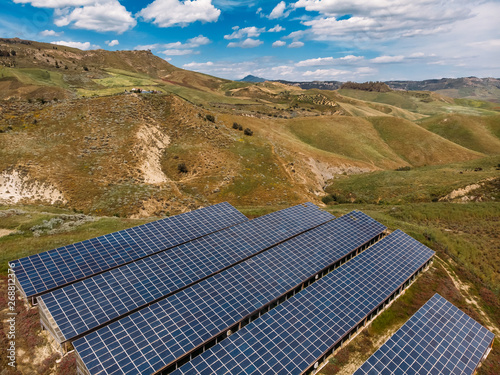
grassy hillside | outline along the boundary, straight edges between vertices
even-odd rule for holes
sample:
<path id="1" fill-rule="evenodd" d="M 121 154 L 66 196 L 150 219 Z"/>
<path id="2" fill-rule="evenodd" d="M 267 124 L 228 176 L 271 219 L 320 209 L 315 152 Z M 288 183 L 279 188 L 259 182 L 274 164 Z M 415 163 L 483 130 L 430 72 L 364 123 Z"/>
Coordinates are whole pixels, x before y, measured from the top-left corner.
<path id="1" fill-rule="evenodd" d="M 500 116 L 472 116 L 453 114 L 449 114 L 433 117 L 419 121 L 418 124 L 426 129 L 443 137 L 457 144 L 459 144 L 469 149 L 486 154 L 493 155 L 500 153 Z"/>
<path id="2" fill-rule="evenodd" d="M 413 166 L 422 166 L 436 164 L 447 164 L 453 162 L 475 159 L 482 156 L 482 154 L 474 152 L 464 147 L 458 145 L 423 129 L 417 125 L 409 121 L 403 119 L 391 117 L 370 117 L 369 120 L 382 138 L 393 151 L 409 164 Z"/>
<path id="3" fill-rule="evenodd" d="M 339 202 L 349 201 L 363 203 L 379 203 L 394 204 L 412 202 L 427 202 L 436 201 L 453 191 L 480 182 L 485 182 L 499 177 L 498 166 L 500 162 L 500 156 L 477 159 L 462 163 L 421 167 L 398 171 L 394 170 L 377 171 L 365 174 L 342 177 L 333 180 L 326 190 L 331 198 L 326 198 L 326 201 L 332 200 Z M 496 198 L 498 193 L 492 192 L 492 197 Z M 491 195 L 487 194 L 486 200 Z"/>

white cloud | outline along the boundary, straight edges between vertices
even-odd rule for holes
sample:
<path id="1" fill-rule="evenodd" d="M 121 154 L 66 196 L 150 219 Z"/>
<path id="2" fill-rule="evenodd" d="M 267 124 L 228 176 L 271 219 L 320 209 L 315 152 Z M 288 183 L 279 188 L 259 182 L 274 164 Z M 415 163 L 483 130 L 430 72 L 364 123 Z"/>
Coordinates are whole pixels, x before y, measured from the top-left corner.
<path id="1" fill-rule="evenodd" d="M 59 36 L 63 34 L 63 32 L 57 32 L 53 30 L 44 30 L 39 33 L 39 35 L 46 37 L 47 36 Z"/>
<path id="2" fill-rule="evenodd" d="M 286 42 L 279 40 L 277 41 L 275 41 L 272 45 L 272 47 L 281 47 L 286 45 Z"/>
<path id="3" fill-rule="evenodd" d="M 417 52 L 410 54 L 409 57 L 412 58 L 421 58 L 426 56 L 425 53 L 421 52 Z"/>
<path id="4" fill-rule="evenodd" d="M 112 47 L 118 45 L 119 45 L 119 41 L 115 39 L 115 40 L 108 41 L 104 42 L 109 46 Z"/>
<path id="5" fill-rule="evenodd" d="M 371 59 L 370 61 L 373 63 L 389 63 L 402 62 L 405 58 L 405 56 L 401 55 L 393 56 L 383 55 L 385 56 L 381 56 Z"/>
<path id="6" fill-rule="evenodd" d="M 166 55 L 169 56 L 179 56 L 193 54 L 199 54 L 199 51 L 195 51 L 191 49 L 167 49 L 161 52 L 161 53 Z"/>
<path id="7" fill-rule="evenodd" d="M 120 34 L 132 28 L 136 25 L 136 21 L 132 16 L 130 12 L 116 0 L 107 0 L 101 3 L 96 1 L 95 4 L 77 8 L 72 10 L 70 8 L 56 9 L 54 13 L 56 17 L 54 23 L 59 27 L 71 25 L 75 28 L 81 29 L 92 30 L 103 32 L 115 32 Z"/>
<path id="8" fill-rule="evenodd" d="M 437 2 L 429 0 L 415 0 L 411 2 L 400 0 L 384 0 L 367 2 L 363 0 L 354 0 L 350 1 L 340 0 L 319 1 L 313 0 L 299 0 L 293 6 L 297 8 L 304 8 L 308 11 L 318 12 L 322 15 L 314 19 L 302 22 L 305 26 L 310 26 L 309 32 L 312 38 L 318 40 L 353 40 L 361 42 L 379 39 L 383 40 L 436 34 L 448 32 L 453 24 L 474 16 L 472 11 L 473 3 L 480 0 L 452 0 L 445 2 Z M 352 14 L 352 18 L 338 18 L 346 14 Z"/>
<path id="9" fill-rule="evenodd" d="M 285 28 L 279 25 L 278 25 L 274 26 L 275 27 L 269 29 L 268 32 L 280 32 L 284 30 L 285 30 Z"/>
<path id="10" fill-rule="evenodd" d="M 96 0 L 14 0 L 14 3 L 30 4 L 34 7 L 43 8 L 55 8 L 76 7 L 96 4 Z"/>
<path id="11" fill-rule="evenodd" d="M 214 63 L 210 61 L 203 63 L 198 63 L 194 62 L 188 63 L 183 65 L 183 68 L 193 69 L 197 69 L 206 67 L 210 67 L 214 65 Z"/>
<path id="12" fill-rule="evenodd" d="M 304 43 L 299 41 L 295 41 L 291 43 L 288 46 L 288 48 L 299 48 L 304 46 Z"/>
<path id="13" fill-rule="evenodd" d="M 283 1 L 282 1 L 276 5 L 268 17 L 270 19 L 284 18 L 288 16 L 290 12 L 291 11 L 285 12 L 285 11 L 287 7 L 286 3 Z"/>
<path id="14" fill-rule="evenodd" d="M 337 64 L 344 65 L 356 62 L 365 59 L 361 56 L 348 55 L 340 58 L 327 57 L 321 58 L 316 58 L 304 60 L 298 62 L 294 65 L 300 67 L 319 66 L 325 66 Z"/>
<path id="15" fill-rule="evenodd" d="M 350 62 L 352 62 L 358 61 L 364 59 L 364 56 L 347 55 L 338 59 L 341 61 Z"/>
<path id="16" fill-rule="evenodd" d="M 244 40 L 239 42 L 230 42 L 227 46 L 227 47 L 232 48 L 238 47 L 243 48 L 254 48 L 264 43 L 262 41 L 250 38 L 248 38 Z"/>
<path id="17" fill-rule="evenodd" d="M 307 71 L 303 73 L 304 78 L 305 77 L 309 77 L 315 79 L 319 79 L 330 80 L 335 77 L 348 74 L 350 73 L 349 71 L 334 69 L 317 69 L 319 70 L 311 71 Z"/>
<path id="18" fill-rule="evenodd" d="M 226 35 L 225 34 L 224 39 L 240 39 L 246 37 L 259 37 L 261 33 L 265 32 L 265 28 L 258 28 L 253 26 L 239 29 L 241 28 L 237 26 L 232 28 L 235 30 L 232 34 Z"/>
<path id="19" fill-rule="evenodd" d="M 204 45 L 210 44 L 211 43 L 210 39 L 202 35 L 200 35 L 198 36 L 187 40 L 187 41 L 186 45 L 190 47 L 198 47 Z"/>
<path id="20" fill-rule="evenodd" d="M 207 22 L 213 22 L 217 21 L 221 13 L 221 11 L 213 6 L 211 0 L 187 0 L 183 2 L 176 0 L 156 0 L 140 11 L 138 15 L 147 21 L 151 21 L 159 27 L 186 26 L 191 23 L 198 21 Z"/>
<path id="21" fill-rule="evenodd" d="M 480 48 L 478 49 L 483 49 L 500 48 L 500 39 L 488 39 L 490 40 L 486 40 L 477 42 L 468 43 L 467 45 L 473 47 Z"/>
<path id="22" fill-rule="evenodd" d="M 169 55 L 178 55 L 197 54 L 201 53 L 192 49 L 211 43 L 210 39 L 202 35 L 198 36 L 193 38 L 188 39 L 185 43 L 179 41 L 170 43 L 158 43 L 147 45 L 139 45 L 133 48 L 136 50 L 155 50 L 164 49 L 161 53 Z"/>
<path id="23" fill-rule="evenodd" d="M 317 66 L 324 65 L 330 65 L 334 63 L 335 59 L 332 57 L 327 57 L 323 58 L 316 58 L 304 60 L 297 63 L 295 65 L 299 67 Z"/>
<path id="24" fill-rule="evenodd" d="M 89 42 L 82 42 L 62 41 L 53 41 L 55 42 L 51 42 L 51 44 L 60 45 L 66 46 L 83 50 L 88 50 L 92 48 L 90 47 L 97 47 L 99 46 L 94 46 Z"/>

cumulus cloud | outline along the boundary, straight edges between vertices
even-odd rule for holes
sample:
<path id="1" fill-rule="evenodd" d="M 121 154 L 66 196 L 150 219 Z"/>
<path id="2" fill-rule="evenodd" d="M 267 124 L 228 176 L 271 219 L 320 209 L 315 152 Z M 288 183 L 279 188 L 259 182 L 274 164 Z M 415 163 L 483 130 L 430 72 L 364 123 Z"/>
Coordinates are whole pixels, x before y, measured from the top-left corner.
<path id="1" fill-rule="evenodd" d="M 119 43 L 119 41 L 115 39 L 115 40 L 108 41 L 104 42 L 109 46 L 112 47 L 118 45 Z"/>
<path id="2" fill-rule="evenodd" d="M 167 49 L 163 51 L 160 52 L 163 54 L 169 56 L 179 56 L 193 54 L 199 54 L 199 51 L 195 51 L 191 49 Z"/>
<path id="3" fill-rule="evenodd" d="M 147 45 L 139 45 L 133 48 L 136 50 L 157 50 L 164 49 L 160 53 L 167 55 L 176 55 L 176 56 L 192 54 L 199 54 L 200 52 L 193 49 L 201 46 L 206 45 L 211 43 L 210 39 L 202 35 L 198 36 L 193 38 L 188 39 L 185 43 L 179 41 L 170 43 L 158 43 Z"/>
<path id="4" fill-rule="evenodd" d="M 183 68 L 192 69 L 197 69 L 206 67 L 210 67 L 214 65 L 214 63 L 210 61 L 202 63 L 193 62 L 189 63 L 183 65 Z"/>
<path id="5" fill-rule="evenodd" d="M 264 43 L 262 41 L 257 39 L 248 38 L 244 40 L 239 42 L 232 42 L 228 43 L 227 47 L 232 48 L 237 48 L 235 47 L 244 48 L 254 48 Z"/>
<path id="6" fill-rule="evenodd" d="M 393 56 L 383 55 L 385 56 L 381 56 L 371 59 L 370 61 L 373 63 L 389 63 L 402 62 L 405 58 L 405 56 L 401 55 Z"/>
<path id="7" fill-rule="evenodd" d="M 71 25 L 75 28 L 105 32 L 115 32 L 121 34 L 136 25 L 136 20 L 132 16 L 130 12 L 116 0 L 107 0 L 101 3 L 96 1 L 94 4 L 73 9 L 68 8 L 56 9 L 54 13 L 55 17 L 54 23 L 59 27 Z"/>
<path id="8" fill-rule="evenodd" d="M 202 35 L 200 35 L 198 36 L 187 40 L 187 41 L 186 45 L 189 47 L 198 47 L 204 45 L 210 44 L 211 43 L 210 39 Z"/>
<path id="9" fill-rule="evenodd" d="M 291 43 L 288 46 L 288 48 L 299 48 L 304 46 L 304 43 L 299 41 L 295 41 Z"/>
<path id="10" fill-rule="evenodd" d="M 96 0 L 14 0 L 14 3 L 30 4 L 34 7 L 43 8 L 55 8 L 76 7 L 96 4 Z"/>
<path id="11" fill-rule="evenodd" d="M 39 33 L 39 35 L 46 37 L 47 36 L 59 36 L 63 34 L 63 32 L 57 32 L 53 30 L 44 30 Z"/>
<path id="12" fill-rule="evenodd" d="M 275 41 L 272 45 L 272 47 L 281 47 L 286 45 L 286 42 L 279 40 L 277 41 Z"/>
<path id="13" fill-rule="evenodd" d="M 136 25 L 136 20 L 118 0 L 13 0 L 17 3 L 30 4 L 35 7 L 44 8 L 54 8 L 54 24 L 61 27 L 71 25 L 75 28 L 105 32 L 113 32 L 122 33 Z"/>
<path id="14" fill-rule="evenodd" d="M 150 21 L 160 27 L 184 26 L 197 21 L 206 22 L 213 22 L 217 21 L 221 13 L 219 9 L 215 8 L 211 0 L 188 0 L 183 2 L 176 0 L 156 0 L 144 8 L 137 14 L 146 21 Z"/>
<path id="15" fill-rule="evenodd" d="M 320 12 L 321 16 L 302 23 L 310 27 L 309 32 L 315 40 L 352 40 L 393 39 L 449 32 L 451 25 L 474 15 L 471 9 L 473 5 L 467 0 L 451 0 L 447 2 L 436 2 L 428 0 L 416 0 L 411 2 L 400 0 L 371 1 L 355 0 L 350 1 L 338 0 L 321 1 L 311 0 L 299 0 L 294 4 L 294 8 L 303 8 L 308 11 Z M 353 15 L 349 18 L 340 17 L 347 14 Z"/>
<path id="16" fill-rule="evenodd" d="M 81 42 L 63 41 L 53 41 L 55 42 L 51 42 L 51 44 L 60 45 L 66 46 L 83 50 L 88 50 L 92 48 L 94 49 L 99 46 L 91 45 L 91 42 Z"/>
<path id="17" fill-rule="evenodd" d="M 265 32 L 265 28 L 258 28 L 253 26 L 240 29 L 237 25 L 232 29 L 235 30 L 232 34 L 226 35 L 225 34 L 224 39 L 230 40 L 233 39 L 240 39 L 246 37 L 250 38 L 253 37 L 259 37 L 261 33 Z"/>
<path id="18" fill-rule="evenodd" d="M 275 27 L 269 29 L 268 32 L 280 32 L 284 30 L 285 30 L 285 28 L 279 25 L 278 25 L 274 26 Z"/>
<path id="19" fill-rule="evenodd" d="M 337 58 L 329 57 L 308 59 L 297 62 L 295 65 L 299 67 L 318 66 L 326 66 L 336 64 L 345 65 L 357 62 L 364 59 L 364 56 L 360 56 L 348 55 L 343 57 Z"/>
<path id="20" fill-rule="evenodd" d="M 286 3 L 282 0 L 281 2 L 277 4 L 267 18 L 271 19 L 284 18 L 288 16 L 290 12 L 291 11 L 285 11 L 287 7 Z"/>

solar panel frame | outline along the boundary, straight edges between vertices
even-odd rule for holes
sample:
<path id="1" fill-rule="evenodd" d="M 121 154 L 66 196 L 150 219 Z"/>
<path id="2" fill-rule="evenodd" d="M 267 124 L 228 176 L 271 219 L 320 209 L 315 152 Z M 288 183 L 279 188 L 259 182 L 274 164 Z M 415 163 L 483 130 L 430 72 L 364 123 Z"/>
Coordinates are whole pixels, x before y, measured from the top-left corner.
<path id="1" fill-rule="evenodd" d="M 333 215 L 321 210 L 313 204 L 295 206 L 257 218 L 176 247 L 167 252 L 163 252 L 59 289 L 39 297 L 41 310 L 47 317 L 43 320 L 55 323 L 48 329 L 60 343 L 75 339 L 95 329 L 118 319 L 160 299 L 165 298 L 242 261 L 303 232 L 333 219 Z"/>
<path id="2" fill-rule="evenodd" d="M 228 203 L 224 202 L 123 230 L 18 259 L 10 262 L 17 277 L 18 288 L 26 298 L 34 298 L 44 293 L 123 265 L 171 248 L 178 245 L 248 220 L 247 218 Z"/>
<path id="3" fill-rule="evenodd" d="M 363 325 L 368 316 L 381 306 L 431 260 L 435 252 L 398 230 L 383 239 L 353 259 L 316 282 L 279 306 L 173 372 L 174 375 L 215 373 L 220 374 L 303 374 L 331 350 L 349 335 Z M 376 280 L 393 276 L 385 285 Z"/>
<path id="4" fill-rule="evenodd" d="M 123 341 L 124 326 L 132 322 L 140 328 L 149 325 L 157 327 L 155 332 L 160 342 L 171 336 L 178 346 L 178 350 L 167 353 L 169 345 L 165 345 L 166 349 L 159 358 L 158 363 L 165 368 L 198 350 L 216 337 L 225 334 L 228 329 L 234 331 L 234 327 L 289 293 L 318 274 L 355 253 L 360 248 L 382 234 L 387 228 L 361 212 L 356 211 L 329 222 L 280 244 L 273 248 L 166 299 L 75 341 L 74 346 L 77 353 L 89 353 L 84 358 L 80 357 L 81 366 L 95 362 L 95 352 L 87 349 L 113 346 L 112 342 Z M 121 368 L 133 368 L 139 362 L 149 360 L 145 354 L 155 350 L 160 344 L 148 342 L 141 329 L 136 334 L 134 341 L 140 340 L 141 346 L 126 347 L 127 356 L 135 355 L 134 360 L 127 363 L 125 357 L 117 364 Z M 187 322 L 180 328 L 175 322 L 176 318 L 180 317 Z M 95 373 L 91 365 L 89 373 Z M 104 369 L 101 373 L 112 374 Z M 151 366 L 149 373 L 155 372 Z M 148 373 L 143 369 L 142 374 Z M 97 342 L 96 337 L 102 340 Z"/>
<path id="5" fill-rule="evenodd" d="M 495 335 L 456 307 L 440 295 L 436 293 L 358 369 L 353 375 L 363 375 L 383 373 L 389 375 L 405 373 L 422 373 L 436 375 L 444 374 L 455 375 L 472 375 L 491 346 Z M 446 343 L 447 339 L 452 341 Z M 456 365 L 452 362 L 454 358 Z"/>

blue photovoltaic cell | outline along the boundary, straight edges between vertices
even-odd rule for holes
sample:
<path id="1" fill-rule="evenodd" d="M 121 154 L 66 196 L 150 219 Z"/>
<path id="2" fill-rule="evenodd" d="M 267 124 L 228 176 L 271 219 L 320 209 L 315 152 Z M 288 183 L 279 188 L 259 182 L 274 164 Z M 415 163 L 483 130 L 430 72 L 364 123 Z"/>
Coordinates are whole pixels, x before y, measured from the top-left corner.
<path id="1" fill-rule="evenodd" d="M 355 211 L 289 240 L 238 265 L 230 268 L 172 296 L 85 336 L 74 342 L 75 349 L 91 374 L 152 374 L 227 329 L 265 305 L 282 296 L 319 272 L 333 264 L 384 232 L 386 227 L 359 211 Z M 149 327 L 155 327 L 151 333 Z"/>
<path id="2" fill-rule="evenodd" d="M 26 297 L 32 297 L 73 282 L 147 256 L 222 229 L 249 220 L 228 203 L 218 204 L 113 233 L 16 260 L 11 262 L 19 283 Z"/>
<path id="3" fill-rule="evenodd" d="M 300 374 L 307 369 L 389 297 L 435 254 L 434 252 L 409 236 L 398 230 L 377 243 L 293 297 L 213 347 L 172 373 L 176 375 L 187 374 L 252 374 L 281 375 Z"/>
<path id="4" fill-rule="evenodd" d="M 220 231 L 132 263 L 82 281 L 67 286 L 46 294 L 39 298 L 49 311 L 67 341 L 90 330 L 175 292 L 191 284 L 222 270 L 227 267 L 289 238 L 333 219 L 333 215 L 318 209 L 315 205 L 310 203 L 284 209 Z"/>
<path id="5" fill-rule="evenodd" d="M 394 374 L 472 375 L 493 341 L 494 334 L 478 323 L 438 294 L 436 294 L 420 309 L 378 350 L 356 371 L 354 375 Z"/>

